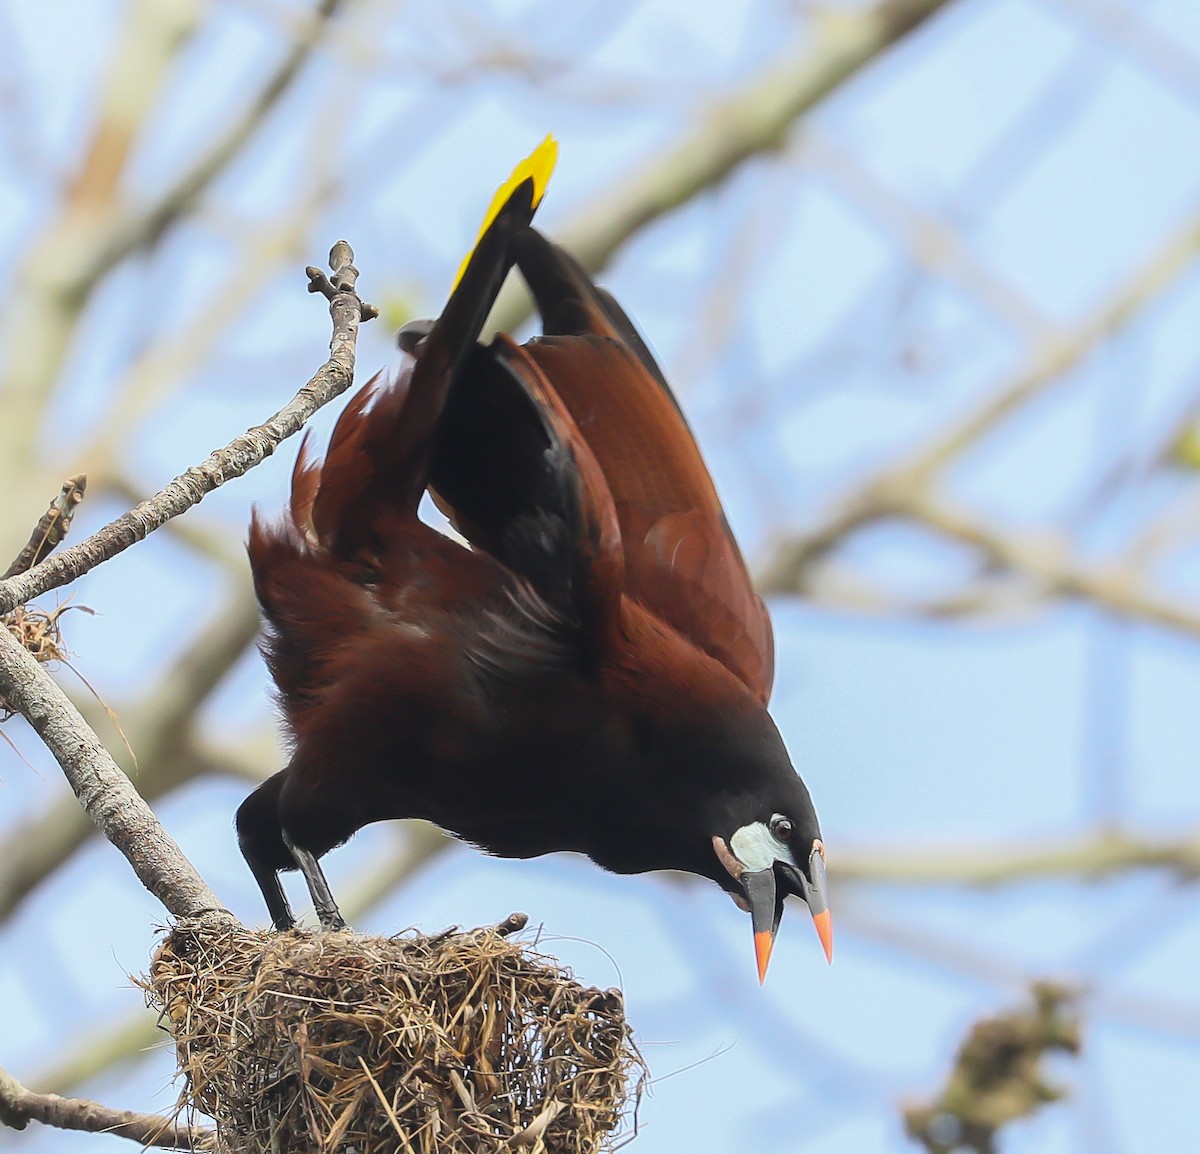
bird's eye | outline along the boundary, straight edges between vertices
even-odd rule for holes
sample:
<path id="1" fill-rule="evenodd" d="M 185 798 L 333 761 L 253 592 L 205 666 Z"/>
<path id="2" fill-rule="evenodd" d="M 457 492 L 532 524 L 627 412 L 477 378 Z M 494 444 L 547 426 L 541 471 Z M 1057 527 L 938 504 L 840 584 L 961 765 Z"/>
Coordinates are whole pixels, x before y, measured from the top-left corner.
<path id="1" fill-rule="evenodd" d="M 772 819 L 770 826 L 771 833 L 778 841 L 786 843 L 791 837 L 794 831 L 794 827 L 791 820 L 782 816 L 777 816 Z"/>

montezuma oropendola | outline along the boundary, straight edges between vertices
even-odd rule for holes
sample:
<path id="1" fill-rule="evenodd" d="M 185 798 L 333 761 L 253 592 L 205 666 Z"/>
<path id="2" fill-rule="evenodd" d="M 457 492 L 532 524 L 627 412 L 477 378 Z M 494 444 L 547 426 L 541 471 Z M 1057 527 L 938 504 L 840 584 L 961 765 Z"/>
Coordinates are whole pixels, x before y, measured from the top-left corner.
<path id="1" fill-rule="evenodd" d="M 498 192 L 440 318 L 407 326 L 399 338 L 411 361 L 395 382 L 368 384 L 346 405 L 322 462 L 302 446 L 293 474 L 289 511 L 277 525 L 252 518 L 248 554 L 268 626 L 264 650 L 293 741 L 289 765 L 254 791 L 237 811 L 239 842 L 278 929 L 294 925 L 278 871 L 300 868 L 324 928 L 344 926 L 317 858 L 370 822 L 422 817 L 495 855 L 523 858 L 570 849 L 619 874 L 675 868 L 713 879 L 751 914 L 761 980 L 788 893 L 804 898 L 831 958 L 823 845 L 815 810 L 766 708 L 773 675 L 773 634 L 683 414 L 644 342 L 620 306 L 569 255 L 529 227 L 553 165 L 555 145 L 548 137 Z M 534 295 L 544 334 L 520 347 L 504 334 L 482 345 L 479 336 L 502 283 L 514 264 Z M 428 490 L 469 545 L 465 546 L 418 520 L 418 503 Z"/>

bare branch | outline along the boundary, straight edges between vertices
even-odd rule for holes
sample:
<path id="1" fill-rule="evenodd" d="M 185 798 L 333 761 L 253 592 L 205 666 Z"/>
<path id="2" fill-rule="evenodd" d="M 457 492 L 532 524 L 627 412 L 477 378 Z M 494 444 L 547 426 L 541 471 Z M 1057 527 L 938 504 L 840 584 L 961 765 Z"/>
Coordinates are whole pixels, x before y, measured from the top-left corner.
<path id="1" fill-rule="evenodd" d="M 4 1070 L 0 1068 L 0 1122 L 13 1129 L 24 1130 L 31 1120 L 62 1129 L 111 1134 L 132 1140 L 149 1147 L 186 1150 L 210 1149 L 214 1139 L 214 1132 L 179 1124 L 177 1119 L 116 1109 L 86 1099 L 64 1098 L 54 1094 L 40 1094 L 29 1090 Z"/>
<path id="2" fill-rule="evenodd" d="M 171 481 L 163 489 L 82 542 L 46 560 L 27 573 L 0 583 L 0 613 L 51 589 L 66 584 L 137 542 L 172 518 L 189 509 L 216 488 L 260 463 L 285 439 L 301 429 L 314 412 L 344 392 L 353 382 L 356 338 L 361 317 L 361 302 L 352 288 L 338 293 L 329 304 L 334 327 L 329 359 L 287 405 L 262 424 L 251 429 Z M 353 252 L 343 240 L 330 252 L 336 277 L 352 267 Z"/>
<path id="3" fill-rule="evenodd" d="M 195 715 L 232 666 L 253 643 L 261 625 L 257 606 L 247 588 L 239 588 L 155 682 L 155 688 L 125 721 L 125 734 L 138 760 L 137 787 L 141 798 L 150 803 L 211 768 L 211 762 L 195 753 L 192 723 Z M 0 921 L 10 914 L 15 907 L 86 842 L 95 829 L 73 798 L 66 796 L 53 803 L 37 817 L 20 825 L 0 845 Z"/>
<path id="4" fill-rule="evenodd" d="M 36 525 L 27 543 L 0 579 L 5 579 L 27 571 L 57 547 L 68 532 L 76 506 L 83 500 L 88 480 L 84 474 L 69 478 Z"/>
<path id="5" fill-rule="evenodd" d="M 174 915 L 182 917 L 220 909 L 220 903 L 57 684 L 7 630 L 0 630 L 0 698 L 25 716 L 58 761 L 84 810 L 109 841 L 123 853 L 144 885 Z"/>
<path id="6" fill-rule="evenodd" d="M 863 524 L 919 507 L 937 473 L 1034 398 L 1060 383 L 1102 342 L 1124 329 L 1154 300 L 1192 266 L 1200 242 L 1200 218 L 1194 218 L 1171 238 L 1087 320 L 1067 333 L 1050 337 L 1035 347 L 1017 372 L 989 391 L 985 400 L 962 418 L 941 429 L 926 442 L 873 473 L 833 505 L 812 528 L 777 545 L 761 570 L 757 585 L 764 594 L 804 593 L 808 568 Z"/>
<path id="7" fill-rule="evenodd" d="M 877 883 L 902 885 L 991 886 L 1054 878 L 1077 878 L 1091 881 L 1123 871 L 1139 869 L 1164 869 L 1187 881 L 1200 877 L 1200 833 L 1171 838 L 1107 830 L 1078 836 L 1026 841 L 992 847 L 935 848 L 927 845 L 840 853 L 830 861 L 830 875 L 837 883 Z"/>

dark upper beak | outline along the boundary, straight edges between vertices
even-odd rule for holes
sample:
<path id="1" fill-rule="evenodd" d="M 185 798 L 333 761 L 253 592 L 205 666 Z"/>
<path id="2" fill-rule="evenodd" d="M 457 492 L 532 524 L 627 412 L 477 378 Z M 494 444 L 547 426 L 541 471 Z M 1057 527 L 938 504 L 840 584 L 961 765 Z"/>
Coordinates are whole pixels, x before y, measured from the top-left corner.
<path id="1" fill-rule="evenodd" d="M 766 972 L 781 918 L 785 892 L 779 892 L 774 866 L 758 871 L 747 871 L 742 874 L 741 881 L 751 913 L 758 973 L 760 984 L 765 981 Z"/>
<path id="2" fill-rule="evenodd" d="M 828 905 L 828 893 L 824 847 L 820 841 L 815 841 L 810 853 L 808 877 L 798 870 L 794 871 L 799 881 L 800 893 L 808 905 L 811 914 L 828 963 L 832 965 L 833 947 L 831 916 Z"/>
<path id="3" fill-rule="evenodd" d="M 767 869 L 748 871 L 731 852 L 722 838 L 714 836 L 713 846 L 719 861 L 739 885 L 743 893 L 734 895 L 751 914 L 759 979 L 763 983 L 782 914 L 784 901 L 790 893 L 802 897 L 808 906 L 828 962 L 832 963 L 832 928 L 829 907 L 824 849 L 821 841 L 815 841 L 810 852 L 807 875 L 799 868 L 779 860 Z"/>

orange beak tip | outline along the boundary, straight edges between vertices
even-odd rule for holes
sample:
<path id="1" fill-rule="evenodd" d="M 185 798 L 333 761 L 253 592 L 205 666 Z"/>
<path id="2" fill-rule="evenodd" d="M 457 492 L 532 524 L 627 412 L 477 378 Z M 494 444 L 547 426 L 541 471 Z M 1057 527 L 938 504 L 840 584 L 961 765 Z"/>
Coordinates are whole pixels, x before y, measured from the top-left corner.
<path id="1" fill-rule="evenodd" d="M 754 934 L 757 967 L 760 985 L 764 983 L 774 941 L 774 935 L 768 931 L 762 931 Z"/>
<path id="2" fill-rule="evenodd" d="M 833 955 L 833 945 L 832 924 L 830 911 L 827 909 L 813 916 L 813 922 L 824 951 L 828 964 L 832 965 Z"/>

